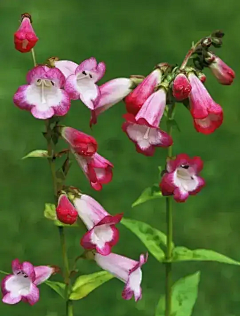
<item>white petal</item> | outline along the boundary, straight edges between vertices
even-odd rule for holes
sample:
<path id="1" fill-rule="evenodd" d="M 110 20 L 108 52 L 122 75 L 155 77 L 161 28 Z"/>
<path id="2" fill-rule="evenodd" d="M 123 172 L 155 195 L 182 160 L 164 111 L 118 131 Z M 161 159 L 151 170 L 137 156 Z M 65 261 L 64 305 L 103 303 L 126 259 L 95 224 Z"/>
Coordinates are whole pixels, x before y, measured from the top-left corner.
<path id="1" fill-rule="evenodd" d="M 91 240 L 93 244 L 97 245 L 100 249 L 104 247 L 106 242 L 110 242 L 112 240 L 113 236 L 113 232 L 110 226 L 108 225 L 103 225 L 99 226 L 96 226 L 93 231 L 91 235 Z"/>

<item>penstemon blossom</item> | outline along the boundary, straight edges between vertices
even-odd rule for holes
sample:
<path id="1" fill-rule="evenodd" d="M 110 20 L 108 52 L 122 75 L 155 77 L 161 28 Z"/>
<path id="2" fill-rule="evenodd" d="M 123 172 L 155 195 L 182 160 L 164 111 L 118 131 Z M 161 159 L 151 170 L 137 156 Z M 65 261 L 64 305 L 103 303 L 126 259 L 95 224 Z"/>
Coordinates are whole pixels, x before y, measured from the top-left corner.
<path id="1" fill-rule="evenodd" d="M 200 260 L 217 261 L 236 264 L 240 263 L 218 253 L 205 249 L 190 250 L 185 247 L 178 247 L 173 244 L 172 201 L 185 202 L 190 195 L 195 196 L 205 185 L 205 181 L 199 174 L 203 168 L 203 160 L 197 156 L 190 158 L 186 153 L 173 155 L 173 127 L 178 125 L 174 117 L 176 110 L 181 110 L 181 102 L 188 108 L 193 118 L 194 126 L 197 131 L 206 135 L 214 132 L 223 122 L 223 110 L 211 97 L 205 86 L 206 76 L 203 71 L 208 67 L 221 85 L 231 85 L 235 76 L 234 71 L 209 49 L 221 46 L 224 33 L 217 31 L 193 44 L 180 66 L 161 62 L 145 77 L 141 75 L 115 78 L 98 86 L 98 82 L 105 74 L 106 66 L 104 62 L 98 63 L 95 57 L 87 58 L 79 64 L 72 61 L 51 57 L 43 64 L 37 64 L 33 48 L 39 40 L 31 24 L 31 16 L 26 13 L 22 15 L 21 25 L 14 35 L 15 48 L 22 53 L 32 52 L 34 67 L 27 74 L 27 84 L 19 87 L 13 98 L 15 105 L 21 109 L 29 111 L 37 119 L 43 120 L 45 124 L 44 136 L 47 150 L 35 150 L 23 158 L 40 157 L 48 160 L 52 176 L 54 193 L 54 203 L 46 203 L 43 215 L 57 226 L 60 237 L 64 267 L 63 272 L 63 282 L 48 281 L 49 277 L 62 270 L 55 266 L 34 266 L 25 260 L 22 264 L 17 258 L 12 263 L 13 274 L 8 274 L 2 281 L 2 301 L 7 304 L 15 304 L 21 301 L 34 305 L 39 299 L 38 284 L 45 283 L 66 300 L 66 316 L 73 316 L 73 301 L 84 297 L 105 282 L 115 277 L 125 282 L 122 299 L 139 301 L 142 297 L 142 266 L 147 262 L 148 254 L 141 254 L 138 261 L 113 253 L 112 249 L 122 239 L 116 226 L 122 224 L 139 237 L 149 251 L 159 262 L 163 263 L 166 271 L 165 294 L 160 300 L 155 315 L 186 315 L 186 306 L 194 306 L 193 294 L 189 300 L 189 287 L 195 294 L 199 280 L 199 273 L 185 277 L 176 286 L 172 287 L 172 264 L 176 261 Z M 124 100 L 127 112 L 124 116 L 123 130 L 135 145 L 137 152 L 149 156 L 153 156 L 156 147 L 167 147 L 166 167 L 162 169 L 160 184 L 146 189 L 134 205 L 156 198 L 164 198 L 166 202 L 166 235 L 145 223 L 123 217 L 123 213 L 119 212 L 117 202 L 114 206 L 115 216 L 108 213 L 103 206 L 89 195 L 75 187 L 65 184 L 71 165 L 71 156 L 75 159 L 94 190 L 99 191 L 103 189 L 103 185 L 112 182 L 113 164 L 98 153 L 98 140 L 82 131 L 62 124 L 62 119 L 70 111 L 70 100 L 81 100 L 90 110 L 90 125 L 97 123 L 98 116 L 114 105 Z M 65 234 L 65 229 L 83 225 L 86 231 L 76 230 L 80 240 L 79 253 L 75 256 L 74 264 L 70 264 L 68 257 Z M 79 275 L 73 279 L 78 271 L 77 266 L 79 259 L 91 260 L 104 270 L 88 275 Z M 58 151 L 56 146 L 62 140 L 69 147 Z M 159 125 L 166 121 L 166 133 Z M 165 252 L 160 246 L 165 246 Z"/>

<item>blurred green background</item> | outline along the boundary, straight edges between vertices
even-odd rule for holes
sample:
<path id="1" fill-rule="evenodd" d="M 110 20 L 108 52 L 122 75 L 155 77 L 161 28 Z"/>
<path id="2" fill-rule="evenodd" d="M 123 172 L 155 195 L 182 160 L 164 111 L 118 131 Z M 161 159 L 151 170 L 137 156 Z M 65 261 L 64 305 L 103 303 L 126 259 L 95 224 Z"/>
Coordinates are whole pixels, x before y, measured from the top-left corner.
<path id="1" fill-rule="evenodd" d="M 107 0 L 97 1 L 63 0 L 39 1 L 0 0 L 0 23 L 1 35 L 0 58 L 1 71 L 0 80 L 1 119 L 0 130 L 1 140 L 0 151 L 0 202 L 1 208 L 0 225 L 1 253 L 0 268 L 9 272 L 12 259 L 29 260 L 36 265 L 45 264 L 62 265 L 57 228 L 43 218 L 44 203 L 53 201 L 50 173 L 46 161 L 32 159 L 21 161 L 21 157 L 31 150 L 45 148 L 45 141 L 41 134 L 44 123 L 35 119 L 27 112 L 21 111 L 12 104 L 12 97 L 19 85 L 25 84 L 25 74 L 32 66 L 31 55 L 14 51 L 13 34 L 19 26 L 20 13 L 28 12 L 32 14 L 35 31 L 40 39 L 36 47 L 37 60 L 41 63 L 48 57 L 57 56 L 79 62 L 92 56 L 107 64 L 107 72 L 101 82 L 117 77 L 126 77 L 132 74 L 148 74 L 156 63 L 163 62 L 180 63 L 192 42 L 218 29 L 223 29 L 226 35 L 222 49 L 217 52 L 236 72 L 237 77 L 232 87 L 220 86 L 207 70 L 207 87 L 215 100 L 224 107 L 225 119 L 223 125 L 214 134 L 207 136 L 195 133 L 190 115 L 180 104 L 176 116 L 182 133 L 174 132 L 174 153 L 186 152 L 190 155 L 200 155 L 206 163 L 202 174 L 208 185 L 199 195 L 190 198 L 186 204 L 174 204 L 174 239 L 176 244 L 193 248 L 207 248 L 216 250 L 240 261 L 239 243 L 240 239 L 239 195 L 240 179 L 239 83 L 238 74 L 240 70 L 239 59 L 240 43 L 238 39 L 240 2 L 236 0 L 223 1 L 209 0 L 185 1 L 135 0 L 121 1 Z M 121 130 L 122 116 L 125 112 L 125 105 L 121 102 L 99 117 L 99 121 L 92 132 L 99 142 L 99 152 L 114 164 L 114 179 L 100 192 L 94 192 L 75 162 L 69 175 L 68 184 L 80 187 L 84 192 L 93 196 L 111 213 L 124 212 L 125 216 L 147 222 L 165 232 L 164 199 L 152 201 L 132 209 L 131 205 L 145 188 L 158 180 L 158 165 L 164 165 L 166 150 L 158 149 L 154 157 L 146 157 L 136 153 L 134 146 Z M 121 300 L 122 283 L 115 279 L 104 285 L 82 300 L 75 303 L 75 315 L 113 316 L 135 315 L 153 316 L 158 300 L 164 289 L 164 268 L 151 255 L 143 270 L 143 298 L 139 303 Z M 174 264 L 174 280 L 198 270 L 202 272 L 198 299 L 193 312 L 193 316 L 236 316 L 240 314 L 240 271 L 238 267 L 212 263 L 189 263 Z M 41 285 L 41 299 L 34 307 L 21 303 L 15 306 L 7 306 L 0 302 L 0 315 L 23 316 L 30 315 L 53 316 L 64 315 L 64 303 L 47 285 Z M 120 227 L 121 239 L 114 251 L 137 259 L 140 253 L 146 250 L 139 240 L 123 227 Z M 89 110 L 79 102 L 74 103 L 64 123 L 89 133 Z M 69 255 L 72 260 L 82 251 L 78 243 L 83 232 L 72 228 L 67 231 Z M 93 263 L 82 262 L 78 265 L 82 274 L 99 270 Z"/>

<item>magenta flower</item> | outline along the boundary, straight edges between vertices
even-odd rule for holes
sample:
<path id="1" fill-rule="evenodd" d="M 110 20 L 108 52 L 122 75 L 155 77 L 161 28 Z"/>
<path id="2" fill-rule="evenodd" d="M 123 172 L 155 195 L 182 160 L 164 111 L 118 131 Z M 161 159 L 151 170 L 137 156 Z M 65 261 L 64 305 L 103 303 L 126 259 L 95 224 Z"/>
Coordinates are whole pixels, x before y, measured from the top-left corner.
<path id="1" fill-rule="evenodd" d="M 99 87 L 100 91 L 100 97 L 96 106 L 94 113 L 92 110 L 92 115 L 90 123 L 90 125 L 95 124 L 96 124 L 98 115 L 105 111 L 114 105 L 119 102 L 124 98 L 132 91 L 131 87 L 132 83 L 131 79 L 125 78 L 118 78 L 109 81 Z"/>
<path id="2" fill-rule="evenodd" d="M 173 86 L 172 90 L 173 92 L 173 96 L 177 99 L 175 100 L 181 101 L 188 98 L 189 95 L 191 91 L 191 86 L 186 76 L 182 73 L 181 73 L 177 75 L 173 82 Z"/>
<path id="3" fill-rule="evenodd" d="M 64 75 L 66 79 L 71 75 L 75 74 L 75 72 L 78 66 L 78 64 L 72 61 L 64 60 L 57 60 L 55 61 L 54 62 L 54 66 L 60 70 Z"/>
<path id="4" fill-rule="evenodd" d="M 34 267 L 30 262 L 24 262 L 21 264 L 18 259 L 12 260 L 12 268 L 13 274 L 7 275 L 2 281 L 1 285 L 3 296 L 2 301 L 7 304 L 15 304 L 21 301 L 21 300 L 30 304 L 30 305 L 34 305 L 39 299 L 39 290 L 36 286 L 44 282 L 51 276 L 54 271 L 54 269 L 48 266 L 38 266 Z"/>
<path id="5" fill-rule="evenodd" d="M 80 99 L 89 109 L 94 110 L 98 102 L 100 97 L 100 93 L 99 88 L 95 83 L 102 78 L 105 73 L 105 63 L 101 62 L 97 64 L 96 58 L 92 57 L 82 62 L 75 70 L 75 73 L 69 76 L 66 81 L 65 86 L 66 91 L 69 95 L 71 99 L 75 100 Z"/>
<path id="6" fill-rule="evenodd" d="M 102 185 L 111 182 L 113 174 L 112 172 L 113 164 L 103 157 L 97 153 L 96 153 L 91 157 L 85 157 L 81 155 L 74 153 L 74 155 L 79 165 L 82 169 L 85 175 L 89 181 L 92 188 L 98 191 L 102 190 Z"/>
<path id="7" fill-rule="evenodd" d="M 62 116 L 66 115 L 70 108 L 70 99 L 66 91 L 62 90 L 65 80 L 64 76 L 61 71 L 55 68 L 49 68 L 46 66 L 37 66 L 28 72 L 27 77 L 27 85 L 20 86 L 14 96 L 13 100 L 16 106 L 24 110 L 30 111 L 35 118 L 42 119 L 47 119 L 53 116 Z"/>
<path id="8" fill-rule="evenodd" d="M 116 254 L 112 253 L 107 256 L 103 256 L 96 253 L 95 256 L 95 261 L 102 269 L 106 270 L 122 281 L 126 284 L 122 293 L 123 299 L 129 300 L 134 296 L 136 302 L 142 298 L 141 280 L 142 282 L 142 273 L 141 269 L 142 265 L 146 263 L 148 255 L 144 257 L 143 253 L 140 257 L 139 262 L 126 257 Z"/>
<path id="9" fill-rule="evenodd" d="M 38 40 L 38 38 L 35 33 L 31 23 L 31 16 L 27 13 L 22 15 L 22 19 L 20 27 L 14 35 L 14 42 L 16 50 L 17 50 L 23 53 L 29 52 L 36 44 Z"/>
<path id="10" fill-rule="evenodd" d="M 152 156 L 154 153 L 156 147 L 168 147 L 172 145 L 172 139 L 170 135 L 160 129 L 159 126 L 166 104 L 166 93 L 164 89 L 160 89 L 152 94 L 150 96 L 145 102 L 136 116 L 135 118 L 133 114 L 125 114 L 124 117 L 126 121 L 122 126 L 123 131 L 127 134 L 128 138 L 135 143 L 136 148 L 137 152 L 141 153 L 147 156 Z"/>
<path id="11" fill-rule="evenodd" d="M 81 241 L 81 245 L 86 249 L 96 249 L 97 252 L 104 256 L 109 255 L 113 246 L 118 242 L 119 238 L 119 232 L 115 225 L 121 221 L 123 214 L 118 214 L 113 216 L 106 212 L 102 206 L 95 200 L 91 197 L 87 195 L 81 195 L 81 197 L 74 200 L 74 204 L 78 212 L 79 216 L 85 224 L 89 231 L 82 237 Z"/>
<path id="12" fill-rule="evenodd" d="M 61 134 L 62 136 L 65 140 L 71 147 L 72 151 L 78 154 L 78 155 L 87 156 L 91 156 L 96 153 L 98 145 L 97 142 L 93 137 L 82 132 L 70 127 L 64 127 L 62 128 L 61 129 Z"/>
<path id="13" fill-rule="evenodd" d="M 235 72 L 226 64 L 217 56 L 213 54 L 210 54 L 210 57 L 211 63 L 209 66 L 210 69 L 218 81 L 220 83 L 223 85 L 231 85 L 235 77 Z"/>
<path id="14" fill-rule="evenodd" d="M 208 134 L 212 133 L 219 127 L 220 127 L 223 121 L 223 112 L 221 106 L 214 102 L 207 90 L 201 81 L 191 72 L 188 77 L 192 88 L 191 92 L 189 96 L 190 106 L 190 111 L 192 116 L 194 120 L 194 125 L 196 130 L 204 134 Z"/>
<path id="15" fill-rule="evenodd" d="M 126 105 L 127 112 L 136 115 L 146 101 L 154 91 L 156 87 L 160 84 L 162 76 L 161 70 L 157 68 L 144 79 L 124 100 Z"/>
<path id="16" fill-rule="evenodd" d="M 57 217 L 59 221 L 66 224 L 71 225 L 75 223 L 78 217 L 78 213 L 65 194 L 62 194 L 59 196 L 58 203 L 56 210 Z"/>
<path id="17" fill-rule="evenodd" d="M 198 176 L 198 173 L 203 169 L 203 163 L 200 157 L 193 157 L 191 160 L 188 155 L 184 154 L 178 154 L 174 160 L 169 160 L 167 164 L 167 172 L 163 176 L 160 184 L 160 188 L 163 195 L 167 196 L 172 194 L 177 202 L 185 202 L 189 195 L 194 195 L 198 193 L 202 188 L 205 184 L 205 180 Z"/>

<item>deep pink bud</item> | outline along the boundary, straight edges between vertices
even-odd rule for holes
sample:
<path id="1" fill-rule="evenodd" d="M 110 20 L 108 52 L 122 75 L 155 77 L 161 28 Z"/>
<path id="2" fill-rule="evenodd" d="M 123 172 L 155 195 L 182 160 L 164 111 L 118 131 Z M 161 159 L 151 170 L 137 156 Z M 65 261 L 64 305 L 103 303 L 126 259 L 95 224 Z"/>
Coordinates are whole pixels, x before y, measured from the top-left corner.
<path id="1" fill-rule="evenodd" d="M 31 18 L 30 14 L 27 14 L 27 13 L 22 15 L 22 21 L 20 26 L 18 30 L 14 34 L 14 40 L 15 48 L 19 51 L 23 53 L 29 52 L 36 44 L 38 40 L 38 37 L 37 37 L 31 24 Z"/>
<path id="2" fill-rule="evenodd" d="M 198 77 L 203 84 L 205 82 L 207 78 L 205 74 L 203 73 L 198 73 L 198 75 L 197 73 Z"/>
<path id="3" fill-rule="evenodd" d="M 185 154 L 178 154 L 175 159 L 168 161 L 166 173 L 164 174 L 160 184 L 160 188 L 164 196 L 173 195 L 175 200 L 178 202 L 185 202 L 189 195 L 194 195 L 198 193 L 204 186 L 206 182 L 197 174 L 202 170 L 203 166 L 203 162 L 200 157 L 195 157 L 191 158 Z"/>
<path id="4" fill-rule="evenodd" d="M 210 58 L 214 60 L 213 61 L 210 65 L 209 67 L 213 74 L 215 76 L 219 83 L 220 83 L 223 85 L 231 85 L 235 77 L 235 72 L 226 64 L 218 57 L 213 54 L 212 53 Z"/>
<path id="5" fill-rule="evenodd" d="M 70 127 L 65 127 L 61 129 L 61 134 L 64 139 L 68 142 L 71 147 L 73 151 L 80 155 L 85 156 L 91 156 L 96 153 L 98 145 L 97 142 L 93 137 L 82 132 Z"/>
<path id="6" fill-rule="evenodd" d="M 160 84 L 162 75 L 160 69 L 157 68 L 142 81 L 124 100 L 126 105 L 127 112 L 136 115 L 141 108 L 144 103 L 148 98 L 154 91 L 158 84 Z"/>
<path id="7" fill-rule="evenodd" d="M 74 207 L 70 202 L 65 194 L 63 194 L 59 197 L 58 204 L 56 211 L 58 220 L 62 222 L 63 223 L 71 225 L 74 224 L 78 217 L 78 213 Z"/>
<path id="8" fill-rule="evenodd" d="M 195 74 L 191 73 L 188 76 L 192 88 L 191 92 L 189 96 L 190 106 L 190 111 L 192 116 L 194 120 L 194 125 L 196 130 L 204 134 L 208 134 L 212 133 L 222 124 L 223 120 L 223 112 L 221 106 L 216 103 L 212 98 L 205 87 Z"/>
<path id="9" fill-rule="evenodd" d="M 191 86 L 187 78 L 184 74 L 180 73 L 181 74 L 178 74 L 174 80 L 173 85 L 173 96 L 177 99 L 175 100 L 181 101 L 187 98 L 188 98 L 189 95 L 191 91 Z"/>

